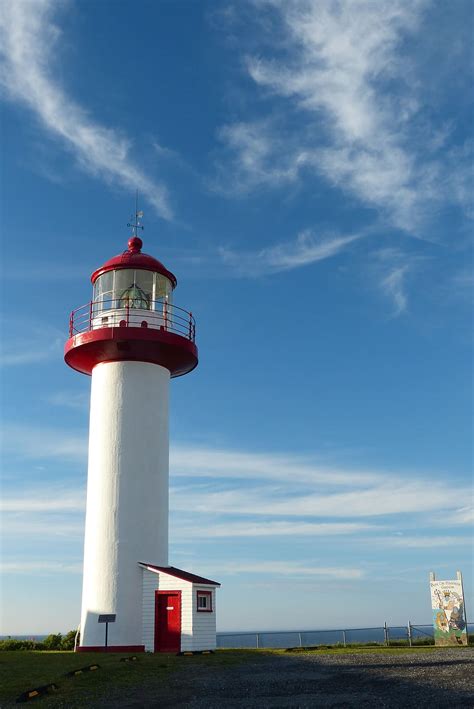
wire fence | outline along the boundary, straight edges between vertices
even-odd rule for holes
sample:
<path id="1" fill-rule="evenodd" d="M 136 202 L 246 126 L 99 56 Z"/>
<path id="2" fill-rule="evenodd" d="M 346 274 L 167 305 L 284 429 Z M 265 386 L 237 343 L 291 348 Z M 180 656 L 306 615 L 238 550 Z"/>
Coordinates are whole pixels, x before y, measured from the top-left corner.
<path id="1" fill-rule="evenodd" d="M 378 645 L 405 644 L 409 646 L 420 644 L 434 643 L 434 631 L 432 625 L 420 624 L 414 625 L 409 621 L 406 626 L 390 626 L 385 623 L 381 626 L 369 628 L 287 631 L 276 631 L 217 633 L 217 647 L 225 649 L 246 649 L 253 648 L 280 649 L 304 647 L 331 646 L 343 646 L 374 643 Z M 474 626 L 468 624 L 468 634 L 472 635 L 474 631 Z"/>

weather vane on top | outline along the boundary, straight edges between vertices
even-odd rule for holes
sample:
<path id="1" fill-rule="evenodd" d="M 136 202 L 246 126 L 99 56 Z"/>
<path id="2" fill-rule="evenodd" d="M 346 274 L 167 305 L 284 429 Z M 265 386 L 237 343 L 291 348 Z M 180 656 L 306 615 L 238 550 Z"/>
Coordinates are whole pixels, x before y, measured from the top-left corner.
<path id="1" fill-rule="evenodd" d="M 133 228 L 132 236 L 136 237 L 137 235 L 138 229 L 144 230 L 144 226 L 139 222 L 143 218 L 144 212 L 142 211 L 138 211 L 138 190 L 136 191 L 135 208 L 135 214 L 131 216 L 135 223 L 128 223 L 127 226 Z"/>

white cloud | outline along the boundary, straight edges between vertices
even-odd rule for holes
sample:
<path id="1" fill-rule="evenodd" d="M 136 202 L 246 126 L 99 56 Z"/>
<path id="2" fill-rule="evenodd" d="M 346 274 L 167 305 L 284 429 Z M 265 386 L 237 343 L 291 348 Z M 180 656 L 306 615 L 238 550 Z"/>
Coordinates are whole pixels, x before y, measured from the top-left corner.
<path id="1" fill-rule="evenodd" d="M 64 490 L 55 486 L 46 485 L 39 489 L 30 489 L 27 494 L 7 496 L 5 493 L 0 501 L 0 510 L 4 513 L 22 513 L 26 514 L 45 512 L 51 513 L 58 512 L 82 512 L 85 508 L 85 491 L 76 489 L 70 490 Z"/>
<path id="2" fill-rule="evenodd" d="M 84 411 L 89 408 L 90 400 L 90 395 L 89 391 L 85 392 L 60 391 L 50 395 L 47 399 L 49 403 L 59 407 L 63 407 L 72 409 Z"/>
<path id="3" fill-rule="evenodd" d="M 443 517 L 443 519 L 438 521 L 439 526 L 474 526 L 474 507 L 472 506 L 465 506 L 452 511 L 451 513 Z"/>
<path id="4" fill-rule="evenodd" d="M 407 281 L 414 271 L 416 263 L 419 259 L 409 255 L 396 248 L 386 248 L 377 250 L 372 255 L 376 263 L 375 270 L 378 286 L 381 291 L 393 304 L 393 316 L 396 317 L 402 314 L 407 310 L 408 304 L 408 300 Z"/>
<path id="5" fill-rule="evenodd" d="M 375 539 L 374 543 L 389 547 L 410 548 L 418 549 L 429 548 L 440 548 L 448 547 L 454 550 L 461 546 L 473 546 L 473 541 L 472 537 L 459 537 L 447 535 L 441 536 L 405 537 L 406 536 L 392 537 L 380 537 Z"/>
<path id="6" fill-rule="evenodd" d="M 20 537 L 41 537 L 41 539 L 48 539 L 54 537 L 59 537 L 67 539 L 67 541 L 82 539 L 84 532 L 84 525 L 83 521 L 77 521 L 66 519 L 58 519 L 50 513 L 56 510 L 49 510 L 48 514 L 41 518 L 36 519 L 32 518 L 32 512 L 16 515 L 5 513 L 1 525 L 2 535 L 4 539 L 11 537 L 16 540 Z M 37 508 L 33 510 L 33 514 L 37 512 Z M 62 513 L 65 508 L 61 508 Z"/>
<path id="7" fill-rule="evenodd" d="M 171 445 L 170 452 L 170 475 L 178 477 L 236 479 L 286 481 L 290 478 L 293 483 L 325 483 L 334 486 L 348 484 L 359 486 L 374 482 L 379 479 L 378 473 L 359 469 L 355 475 L 353 470 L 343 470 L 317 463 L 308 456 L 252 452 L 238 450 L 184 445 Z M 4 452 L 25 459 L 86 462 L 88 442 L 86 432 L 71 431 L 60 428 L 49 428 L 31 425 L 7 424 L 2 429 Z M 55 402 L 63 404 L 63 394 L 69 400 L 69 395 L 63 392 Z M 84 402 L 80 396 L 78 405 Z"/>
<path id="8" fill-rule="evenodd" d="M 401 471 L 364 470 L 322 465 L 307 457 L 292 454 L 282 455 L 194 446 L 174 445 L 171 450 L 171 509 L 180 514 L 192 511 L 197 517 L 181 523 L 202 535 L 201 513 L 214 516 L 214 530 L 210 536 L 291 535 L 347 534 L 372 529 L 366 520 L 385 516 L 417 514 L 421 524 L 423 513 L 442 512 L 446 526 L 470 523 L 468 509 L 459 504 L 471 494 L 468 486 L 447 484 L 444 477 L 430 475 L 428 486 L 426 474 L 405 474 Z M 9 425 L 4 430 L 4 456 L 10 454 L 29 460 L 43 460 L 87 463 L 87 438 L 85 434 L 35 427 Z M 3 511 L 26 513 L 56 511 L 83 511 L 85 494 L 82 490 L 59 488 L 52 483 L 50 488 L 28 489 L 27 494 L 3 495 Z M 231 515 L 228 520 L 217 519 L 218 515 Z M 254 518 L 235 520 L 242 514 Z M 331 525 L 331 518 L 342 521 Z"/>
<path id="9" fill-rule="evenodd" d="M 1 63 L 0 80 L 9 98 L 26 106 L 33 112 L 47 131 L 53 136 L 60 139 L 66 148 L 72 152 L 81 168 L 91 174 L 128 190 L 138 189 L 141 195 L 149 201 L 163 218 L 170 219 L 172 215 L 166 188 L 162 183 L 154 181 L 143 173 L 129 157 L 131 142 L 117 131 L 106 127 L 93 120 L 84 109 L 71 99 L 53 74 L 61 32 L 52 20 L 54 12 L 61 5 L 53 0 L 22 0 L 18 2 L 2 2 L 0 15 Z"/>
<path id="10" fill-rule="evenodd" d="M 218 137 L 223 144 L 227 146 L 228 153 L 236 156 L 230 181 L 227 164 L 224 160 L 218 164 L 218 179 L 211 185 L 215 191 L 234 196 L 238 194 L 247 194 L 259 186 L 268 185 L 276 186 L 298 179 L 299 161 L 288 151 L 288 147 L 275 129 L 272 123 L 268 121 L 242 122 L 236 123 L 222 127 L 218 133 Z M 301 164 L 305 156 L 301 156 Z"/>
<path id="11" fill-rule="evenodd" d="M 45 460 L 43 459 L 83 462 L 87 459 L 87 434 L 71 433 L 62 429 L 51 429 L 35 426 L 8 424 L 2 428 L 2 446 L 4 452 L 22 459 L 28 459 Z"/>
<path id="12" fill-rule="evenodd" d="M 256 521 L 217 523 L 209 524 L 208 520 L 203 525 L 185 525 L 180 520 L 171 533 L 173 539 L 240 537 L 299 536 L 326 536 L 350 535 L 358 532 L 377 531 L 381 529 L 375 525 L 363 523 L 318 523 L 294 521 Z"/>
<path id="13" fill-rule="evenodd" d="M 346 484 L 360 486 L 379 480 L 379 474 L 359 469 L 355 475 L 353 470 L 342 470 L 316 464 L 308 457 L 296 455 L 282 455 L 267 453 L 246 452 L 238 450 L 179 445 L 170 447 L 170 471 L 172 476 L 206 477 L 223 479 L 233 478 L 237 479 L 286 481 L 291 480 L 292 484 L 305 483 L 313 484 L 326 483 L 335 486 Z"/>
<path id="14" fill-rule="evenodd" d="M 404 312 L 407 306 L 407 297 L 404 288 L 408 266 L 404 265 L 393 269 L 381 282 L 381 286 L 385 293 L 391 297 L 395 304 L 395 310 L 394 314 L 397 316 Z"/>
<path id="15" fill-rule="evenodd" d="M 214 486 L 187 486 L 185 490 L 172 488 L 172 509 L 183 511 L 192 509 L 198 512 L 212 514 L 244 514 L 262 516 L 309 517 L 354 518 L 415 513 L 420 513 L 438 510 L 450 510 L 459 507 L 459 501 L 469 494 L 469 489 L 431 481 L 428 490 L 425 480 L 408 480 L 393 475 L 385 478 L 381 475 L 379 482 L 361 489 L 326 494 L 315 485 L 303 494 L 294 492 L 295 488 L 277 487 L 269 485 L 256 487 L 236 488 L 216 491 Z"/>
<path id="16" fill-rule="evenodd" d="M 263 91 L 278 98 L 274 112 L 279 117 L 236 122 L 221 129 L 220 136 L 234 156 L 233 169 L 226 172 L 235 178 L 227 189 L 242 192 L 263 184 L 273 185 L 295 180 L 308 169 L 354 196 L 366 206 L 376 208 L 394 225 L 417 235 L 434 202 L 455 202 L 466 208 L 468 203 L 469 164 L 472 146 L 467 144 L 452 150 L 445 148 L 444 164 L 436 153 L 441 144 L 432 137 L 441 130 L 427 124 L 423 111 L 422 82 L 417 81 L 414 61 L 406 52 L 403 42 L 410 35 L 421 30 L 427 1 L 394 0 L 388 4 L 364 0 L 335 2 L 331 0 L 274 0 L 254 3 L 265 13 L 264 31 L 274 54 L 272 58 L 253 55 L 246 58 L 247 73 Z M 258 47 L 265 46 L 265 34 Z M 220 175 L 225 174 L 221 164 Z"/>
<path id="17" fill-rule="evenodd" d="M 346 249 L 350 244 L 359 239 L 363 235 L 335 236 L 329 236 L 322 238 L 318 238 L 309 230 L 305 230 L 298 235 L 295 241 L 280 244 L 253 252 L 237 252 L 224 248 L 220 248 L 220 254 L 223 261 L 234 269 L 239 275 L 250 276 L 256 276 L 268 273 L 274 273 L 289 270 L 332 257 Z"/>
<path id="18" fill-rule="evenodd" d="M 296 580 L 303 577 L 314 577 L 330 579 L 357 579 L 361 578 L 366 574 L 363 570 L 355 568 L 333 567 L 325 567 L 313 566 L 311 561 L 304 562 L 282 561 L 270 561 L 248 562 L 243 561 L 241 562 L 221 562 L 215 569 L 216 573 L 223 575 L 250 574 L 281 576 L 291 576 Z"/>
<path id="19" fill-rule="evenodd" d="M 9 321 L 2 321 L 3 334 L 0 355 L 0 367 L 20 366 L 47 361 L 61 357 L 65 338 L 64 333 L 45 323 L 41 324 L 37 322 L 21 321 L 17 320 L 13 323 Z M 27 336 L 18 334 L 20 331 L 27 332 Z"/>
<path id="20" fill-rule="evenodd" d="M 4 367 L 17 366 L 21 366 L 29 364 L 34 364 L 52 359 L 58 353 L 60 346 L 60 342 L 54 342 L 42 349 L 31 349 L 25 350 L 22 343 L 17 343 L 16 347 L 10 343 L 8 350 L 0 353 L 0 366 Z"/>
<path id="21" fill-rule="evenodd" d="M 65 563 L 53 561 L 41 561 L 25 559 L 18 561 L 0 561 L 0 569 L 3 574 L 25 574 L 30 575 L 32 574 L 39 575 L 70 574 L 81 574 L 83 569 L 82 562 Z"/>

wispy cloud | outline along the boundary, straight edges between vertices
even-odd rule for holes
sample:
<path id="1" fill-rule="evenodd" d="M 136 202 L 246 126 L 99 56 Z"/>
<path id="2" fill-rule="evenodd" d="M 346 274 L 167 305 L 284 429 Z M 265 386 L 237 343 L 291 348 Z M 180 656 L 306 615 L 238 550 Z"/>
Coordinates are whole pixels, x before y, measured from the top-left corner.
<path id="1" fill-rule="evenodd" d="M 313 489 L 301 494 L 287 488 L 268 485 L 247 487 L 246 489 L 234 488 L 216 491 L 214 486 L 204 486 L 188 487 L 184 490 L 172 488 L 172 508 L 182 511 L 190 509 L 200 512 L 215 514 L 234 514 L 241 509 L 245 514 L 261 516 L 314 517 L 348 518 L 375 517 L 413 513 L 422 513 L 437 510 L 451 510 L 460 506 L 458 501 L 470 493 L 469 488 L 454 488 L 446 484 L 431 482 L 428 490 L 424 480 L 407 480 L 400 477 L 396 478 L 392 475 L 388 478 L 381 477 L 379 482 L 361 489 L 327 493 Z"/>
<path id="2" fill-rule="evenodd" d="M 34 488 L 29 490 L 27 494 L 8 496 L 5 492 L 0 501 L 0 508 L 3 513 L 33 513 L 46 512 L 50 513 L 59 512 L 82 512 L 85 507 L 85 491 L 76 489 L 72 490 L 65 490 L 56 486 L 45 486 L 40 489 Z"/>
<path id="3" fill-rule="evenodd" d="M 433 512 L 442 513 L 444 527 L 470 525 L 470 511 L 460 503 L 470 495 L 469 485 L 446 483 L 446 475 L 429 475 L 430 485 L 426 484 L 427 474 L 401 471 L 359 470 L 345 466 L 322 465 L 308 456 L 261 453 L 208 447 L 174 445 L 171 451 L 171 479 L 170 504 L 174 521 L 179 520 L 172 533 L 178 539 L 186 535 L 200 538 L 301 536 L 339 536 L 376 535 L 381 538 L 385 528 L 386 534 L 396 515 L 398 527 L 405 531 L 410 528 L 413 513 L 417 515 L 420 537 L 433 535 Z M 87 435 L 62 430 L 9 425 L 4 432 L 4 458 L 57 462 L 61 461 L 86 463 Z M 2 511 L 11 515 L 23 515 L 38 525 L 47 514 L 83 514 L 86 494 L 83 489 L 51 486 L 30 488 L 23 494 L 3 494 Z M 409 542 L 388 542 L 395 545 Z"/>
<path id="4" fill-rule="evenodd" d="M 381 286 L 384 292 L 390 297 L 391 297 L 395 305 L 395 310 L 394 314 L 397 316 L 406 310 L 407 304 L 407 297 L 404 288 L 408 266 L 404 265 L 393 269 L 381 282 Z"/>
<path id="5" fill-rule="evenodd" d="M 442 526 L 446 525 L 451 526 L 474 526 L 474 507 L 472 504 L 469 506 L 464 506 L 455 510 L 443 517 L 443 519 L 438 521 L 438 525 Z M 436 521 L 434 521 L 435 525 Z"/>
<path id="6" fill-rule="evenodd" d="M 37 426 L 6 424 L 2 430 L 2 445 L 4 454 L 10 454 L 21 459 L 31 459 L 42 460 L 46 459 L 55 460 L 85 462 L 87 454 L 87 437 L 85 433 L 72 433 L 66 430 L 42 428 Z"/>
<path id="7" fill-rule="evenodd" d="M 84 523 L 82 519 L 77 521 L 71 520 L 59 519 L 51 515 L 51 510 L 47 510 L 48 514 L 39 519 L 32 518 L 31 511 L 23 515 L 15 516 L 4 513 L 1 528 L 4 541 L 10 536 L 16 540 L 20 537 L 26 537 L 30 539 L 38 536 L 43 539 L 47 539 L 59 537 L 75 542 L 83 537 L 84 531 Z"/>
<path id="8" fill-rule="evenodd" d="M 412 537 L 399 536 L 395 537 L 379 537 L 374 540 L 374 544 L 390 547 L 421 549 L 426 548 L 435 548 L 448 547 L 454 550 L 461 546 L 473 546 L 473 538 L 467 536 L 463 537 L 447 535 L 440 536 L 432 535 L 434 536 Z"/>
<path id="9" fill-rule="evenodd" d="M 61 356 L 64 342 L 64 333 L 46 323 L 30 322 L 18 320 L 14 322 L 4 320 L 1 324 L 3 332 L 2 343 L 0 350 L 0 367 L 20 366 L 47 361 Z M 4 336 L 8 331 L 8 337 Z"/>
<path id="10" fill-rule="evenodd" d="M 353 470 L 347 470 L 319 463 L 309 456 L 279 454 L 264 452 L 253 452 L 231 449 L 175 444 L 170 447 L 170 473 L 172 477 L 210 478 L 217 479 L 284 481 L 291 479 L 294 484 L 300 483 L 362 486 L 379 480 L 379 474 L 368 470 L 358 470 L 355 476 Z M 87 431 L 72 431 L 57 427 L 48 428 L 35 425 L 18 424 L 10 423 L 2 428 L 4 453 L 13 455 L 19 459 L 87 462 Z M 64 397 L 69 402 L 69 394 L 61 393 L 58 400 L 54 394 L 56 403 L 64 403 Z M 82 405 L 84 399 L 80 395 L 76 404 Z"/>
<path id="11" fill-rule="evenodd" d="M 296 579 L 306 577 L 314 577 L 330 579 L 357 579 L 362 578 L 365 574 L 364 570 L 356 568 L 334 567 L 322 567 L 315 565 L 310 561 L 303 562 L 283 561 L 271 561 L 249 562 L 241 561 L 243 562 L 225 562 L 219 564 L 215 571 L 225 575 L 248 574 L 269 575 L 276 576 L 291 576 Z"/>
<path id="12" fill-rule="evenodd" d="M 79 105 L 70 97 L 54 75 L 61 33 L 52 16 L 61 5 L 53 0 L 21 0 L 21 2 L 2 2 L 0 18 L 1 58 L 2 62 L 0 80 L 9 98 L 28 107 L 52 136 L 61 140 L 63 144 L 75 157 L 80 167 L 89 173 L 128 190 L 138 189 L 163 218 L 170 219 L 172 214 L 166 187 L 147 176 L 135 165 L 130 157 L 131 141 L 118 131 L 104 126 L 92 119 L 83 107 Z"/>
<path id="13" fill-rule="evenodd" d="M 222 247 L 219 252 L 224 263 L 231 267 L 240 276 L 256 276 L 290 270 L 332 257 L 348 248 L 350 244 L 361 238 L 362 234 L 357 234 L 345 236 L 326 236 L 322 238 L 316 237 L 311 230 L 305 230 L 298 235 L 295 241 L 280 244 L 253 252 L 238 252 Z"/>
<path id="14" fill-rule="evenodd" d="M 172 476 L 188 476 L 194 479 L 198 477 L 205 478 L 236 479 L 280 481 L 286 482 L 290 479 L 293 484 L 305 483 L 312 484 L 325 483 L 334 486 L 345 485 L 362 486 L 378 480 L 379 474 L 365 470 L 359 470 L 354 476 L 354 471 L 340 469 L 321 465 L 304 456 L 253 452 L 248 452 L 239 450 L 180 445 L 170 447 L 170 471 Z"/>
<path id="15" fill-rule="evenodd" d="M 2 573 L 7 574 L 49 575 L 69 573 L 76 574 L 82 573 L 83 565 L 80 561 L 71 563 L 52 561 L 39 561 L 35 559 L 26 559 L 18 561 L 0 561 L 0 569 Z"/>
<path id="16" fill-rule="evenodd" d="M 363 523 L 317 523 L 294 521 L 256 521 L 217 523 L 209 525 L 208 521 L 201 525 L 187 525 L 180 521 L 173 530 L 171 535 L 173 539 L 205 538 L 266 537 L 280 536 L 284 537 L 293 536 L 322 536 L 327 537 L 331 536 L 350 535 L 360 532 L 371 531 L 375 532 L 379 530 L 379 526 Z"/>
<path id="17" fill-rule="evenodd" d="M 252 122 L 240 122 L 224 126 L 218 131 L 218 138 L 225 147 L 225 157 L 217 163 L 218 178 L 213 181 L 211 186 L 214 190 L 231 196 L 248 194 L 261 186 L 276 186 L 295 181 L 298 176 L 299 168 L 304 162 L 304 153 L 299 158 L 289 151 L 287 143 L 279 134 L 271 120 L 259 120 Z M 229 158 L 233 164 L 231 179 L 229 180 L 228 162 Z"/>
<path id="18" fill-rule="evenodd" d="M 90 395 L 89 391 L 85 392 L 60 391 L 48 396 L 47 402 L 55 406 L 84 411 L 88 409 L 90 401 Z"/>
<path id="19" fill-rule="evenodd" d="M 393 304 L 393 316 L 396 317 L 402 314 L 407 310 L 408 304 L 408 296 L 407 285 L 409 277 L 413 274 L 418 259 L 405 253 L 401 249 L 395 248 L 385 248 L 373 252 L 372 257 L 375 264 L 375 273 L 378 286 L 384 296 L 388 298 Z"/>
<path id="20" fill-rule="evenodd" d="M 455 202 L 466 208 L 472 146 L 468 144 L 445 150 L 443 164 L 437 152 L 449 133 L 426 125 L 421 93 L 423 83 L 416 80 L 414 61 L 404 50 L 405 39 L 421 30 L 427 1 L 394 0 L 390 5 L 363 0 L 358 2 L 323 0 L 311 3 L 304 0 L 274 0 L 254 3 L 265 15 L 264 31 L 271 40 L 272 59 L 254 53 L 246 58 L 247 73 L 263 91 L 278 98 L 273 112 L 279 117 L 235 122 L 221 129 L 220 136 L 233 156 L 233 184 L 238 193 L 262 184 L 273 185 L 295 180 L 311 171 L 354 196 L 366 206 L 377 209 L 393 225 L 417 235 L 433 203 Z"/>

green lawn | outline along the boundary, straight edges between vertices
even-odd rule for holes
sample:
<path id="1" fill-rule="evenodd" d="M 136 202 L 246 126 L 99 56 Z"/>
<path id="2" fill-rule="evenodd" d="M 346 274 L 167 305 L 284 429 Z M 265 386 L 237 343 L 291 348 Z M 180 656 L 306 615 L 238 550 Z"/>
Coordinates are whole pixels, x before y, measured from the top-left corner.
<path id="1" fill-rule="evenodd" d="M 59 687 L 57 691 L 28 702 L 28 707 L 38 703 L 43 707 L 70 708 L 87 706 L 87 701 L 95 698 L 106 697 L 110 692 L 122 689 L 126 692 L 136 686 L 144 685 L 152 682 L 159 685 L 169 674 L 183 667 L 185 663 L 198 663 L 210 666 L 225 665 L 241 661 L 254 653 L 251 651 L 221 651 L 213 655 L 178 656 L 170 654 L 138 654 L 135 662 L 120 662 L 120 658 L 130 656 L 125 654 L 106 653 L 87 653 L 32 651 L 0 651 L 0 706 L 3 708 L 14 704 L 17 697 L 24 692 L 39 686 L 54 683 Z M 100 669 L 73 677 L 63 676 L 69 671 L 94 664 L 100 665 Z"/>

